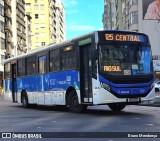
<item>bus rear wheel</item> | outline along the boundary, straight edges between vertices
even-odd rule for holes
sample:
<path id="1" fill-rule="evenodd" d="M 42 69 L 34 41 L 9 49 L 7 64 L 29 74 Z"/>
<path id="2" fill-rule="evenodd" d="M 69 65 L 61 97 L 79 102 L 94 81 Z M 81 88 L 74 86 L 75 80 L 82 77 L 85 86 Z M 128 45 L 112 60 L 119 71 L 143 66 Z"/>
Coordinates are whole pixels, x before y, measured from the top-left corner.
<path id="1" fill-rule="evenodd" d="M 78 97 L 75 91 L 71 91 L 68 98 L 68 104 L 71 112 L 78 113 L 85 111 L 87 109 L 87 105 L 83 105 L 79 104 L 78 99 Z"/>
<path id="2" fill-rule="evenodd" d="M 27 96 L 26 95 L 22 95 L 22 104 L 24 108 L 28 108 L 29 107 L 28 100 Z"/>
<path id="3" fill-rule="evenodd" d="M 114 103 L 110 103 L 112 104 L 108 104 L 109 108 L 114 111 L 120 111 L 124 109 L 126 105 L 124 104 Z"/>

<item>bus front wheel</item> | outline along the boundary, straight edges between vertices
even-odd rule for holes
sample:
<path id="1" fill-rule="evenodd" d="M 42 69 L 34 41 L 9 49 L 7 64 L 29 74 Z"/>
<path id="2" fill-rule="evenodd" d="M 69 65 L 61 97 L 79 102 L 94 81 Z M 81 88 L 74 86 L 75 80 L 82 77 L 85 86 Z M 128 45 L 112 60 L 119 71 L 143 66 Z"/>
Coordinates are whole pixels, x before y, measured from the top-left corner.
<path id="1" fill-rule="evenodd" d="M 108 104 L 109 108 L 114 111 L 120 111 L 124 109 L 126 105 L 124 104 L 114 103 L 110 103 L 112 104 Z"/>
<path id="2" fill-rule="evenodd" d="M 85 111 L 87 108 L 87 107 L 88 106 L 84 105 L 79 104 L 78 99 L 78 97 L 75 91 L 71 91 L 68 98 L 68 104 L 71 112 L 78 113 Z"/>

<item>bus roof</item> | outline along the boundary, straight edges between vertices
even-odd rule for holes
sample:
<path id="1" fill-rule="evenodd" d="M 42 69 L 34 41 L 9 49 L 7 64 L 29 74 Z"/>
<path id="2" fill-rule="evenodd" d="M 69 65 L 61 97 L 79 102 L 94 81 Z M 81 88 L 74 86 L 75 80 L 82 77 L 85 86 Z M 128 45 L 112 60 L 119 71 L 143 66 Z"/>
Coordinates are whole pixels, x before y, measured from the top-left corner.
<path id="1" fill-rule="evenodd" d="M 100 32 L 106 32 L 104 31 L 110 32 L 121 33 L 119 32 L 124 33 L 128 33 L 132 34 L 133 33 L 146 35 L 146 34 L 134 32 L 135 31 L 131 31 L 115 30 L 97 30 L 99 31 L 94 31 L 86 34 L 84 35 L 69 39 L 70 40 L 66 40 L 60 43 L 51 43 L 47 45 L 34 50 L 33 50 L 21 55 L 7 59 L 4 61 L 4 64 L 14 60 L 17 60 L 31 55 L 44 51 L 50 50 L 56 48 L 58 48 L 60 46 L 64 45 L 64 46 L 68 44 L 73 42 L 82 38 L 84 38 L 91 35 L 98 34 Z"/>

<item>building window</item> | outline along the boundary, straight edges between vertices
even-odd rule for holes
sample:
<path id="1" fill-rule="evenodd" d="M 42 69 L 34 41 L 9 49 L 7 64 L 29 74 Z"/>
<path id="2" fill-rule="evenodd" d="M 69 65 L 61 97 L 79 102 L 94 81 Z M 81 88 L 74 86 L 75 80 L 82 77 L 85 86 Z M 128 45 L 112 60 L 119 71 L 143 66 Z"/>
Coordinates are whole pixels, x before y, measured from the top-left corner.
<path id="1" fill-rule="evenodd" d="M 45 15 L 44 14 L 40 14 L 39 17 L 40 19 L 44 19 L 45 17 Z"/>
<path id="2" fill-rule="evenodd" d="M 39 6 L 38 4 L 35 4 L 34 7 L 35 10 L 38 10 Z"/>
<path id="3" fill-rule="evenodd" d="M 129 13 L 129 1 L 126 5 L 126 8 L 125 11 L 126 9 L 125 14 L 128 15 Z"/>
<path id="4" fill-rule="evenodd" d="M 4 16 L 4 8 L 0 3 L 0 15 Z"/>
<path id="5" fill-rule="evenodd" d="M 0 31 L 4 33 L 4 22 L 1 21 L 0 24 Z"/>
<path id="6" fill-rule="evenodd" d="M 130 0 L 130 5 L 134 5 L 138 4 L 138 0 Z"/>
<path id="7" fill-rule="evenodd" d="M 45 42 L 41 42 L 41 46 L 45 46 Z"/>
<path id="8" fill-rule="evenodd" d="M 136 11 L 137 12 L 132 12 L 130 16 L 130 24 L 137 24 L 138 22 L 138 12 Z"/>
<path id="9" fill-rule="evenodd" d="M 39 33 L 36 32 L 35 35 L 36 40 L 39 36 Z"/>
<path id="10" fill-rule="evenodd" d="M 3 55 L 1 55 L 1 64 L 4 65 L 5 56 Z"/>
<path id="11" fill-rule="evenodd" d="M 31 3 L 26 3 L 26 9 L 30 9 L 31 7 Z"/>
<path id="12" fill-rule="evenodd" d="M 35 14 L 35 19 L 38 19 L 38 14 Z"/>
<path id="13" fill-rule="evenodd" d="M 44 10 L 44 4 L 41 4 L 40 7 L 41 10 Z"/>
<path id="14" fill-rule="evenodd" d="M 35 45 L 35 47 L 39 47 L 39 42 L 36 42 Z"/>
<path id="15" fill-rule="evenodd" d="M 1 49 L 5 49 L 5 40 L 2 38 L 0 38 L 0 47 Z"/>
<path id="16" fill-rule="evenodd" d="M 43 31 L 41 34 L 42 39 L 43 38 L 47 36 L 46 35 Z"/>
<path id="17" fill-rule="evenodd" d="M 37 23 L 35 23 L 34 26 L 35 28 L 39 28 L 39 24 Z"/>
<path id="18" fill-rule="evenodd" d="M 41 24 L 41 28 L 45 28 L 45 24 Z"/>

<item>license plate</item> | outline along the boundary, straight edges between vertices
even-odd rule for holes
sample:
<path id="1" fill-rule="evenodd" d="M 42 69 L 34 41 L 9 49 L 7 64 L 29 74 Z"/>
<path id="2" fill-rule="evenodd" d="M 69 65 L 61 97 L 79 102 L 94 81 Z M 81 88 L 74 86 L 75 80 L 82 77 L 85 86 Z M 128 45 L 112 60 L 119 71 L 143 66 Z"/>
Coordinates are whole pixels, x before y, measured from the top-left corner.
<path id="1" fill-rule="evenodd" d="M 129 98 L 129 102 L 139 102 L 139 98 Z"/>

